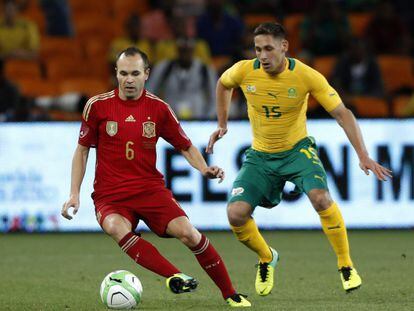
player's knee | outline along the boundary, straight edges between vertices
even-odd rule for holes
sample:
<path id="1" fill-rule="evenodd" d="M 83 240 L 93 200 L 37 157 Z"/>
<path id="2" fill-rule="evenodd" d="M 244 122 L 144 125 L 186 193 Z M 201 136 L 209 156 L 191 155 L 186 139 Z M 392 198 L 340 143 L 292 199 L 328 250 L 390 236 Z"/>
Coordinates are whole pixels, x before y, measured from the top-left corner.
<path id="1" fill-rule="evenodd" d="M 102 227 L 104 230 L 106 234 L 107 234 L 117 241 L 121 239 L 126 233 L 120 225 L 118 220 L 111 217 L 106 217 L 103 223 L 102 222 Z"/>
<path id="2" fill-rule="evenodd" d="M 248 220 L 251 214 L 250 209 L 247 203 L 241 202 L 234 202 L 229 204 L 227 208 L 227 212 L 229 223 L 233 226 L 241 226 L 245 224 Z"/>
<path id="3" fill-rule="evenodd" d="M 189 247 L 193 247 L 197 245 L 201 238 L 201 234 L 193 227 L 189 227 L 185 227 L 180 229 L 176 234 L 177 238 L 184 244 Z"/>
<path id="4" fill-rule="evenodd" d="M 316 211 L 322 211 L 327 209 L 331 206 L 333 202 L 330 196 L 328 191 L 324 190 L 312 190 L 310 193 L 310 199 L 313 206 Z"/>

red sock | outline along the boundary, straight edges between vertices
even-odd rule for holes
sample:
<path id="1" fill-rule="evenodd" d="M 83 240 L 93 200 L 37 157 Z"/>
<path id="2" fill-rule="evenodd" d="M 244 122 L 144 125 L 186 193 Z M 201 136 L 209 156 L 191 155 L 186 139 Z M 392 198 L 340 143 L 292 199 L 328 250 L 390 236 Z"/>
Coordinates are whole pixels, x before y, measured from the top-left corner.
<path id="1" fill-rule="evenodd" d="M 155 273 L 165 277 L 169 277 L 176 273 L 181 272 L 165 258 L 164 258 L 154 246 L 140 237 L 131 232 L 124 236 L 118 243 L 122 250 L 126 253 L 137 263 L 147 269 Z"/>
<path id="2" fill-rule="evenodd" d="M 236 293 L 236 292 L 232 285 L 231 281 L 224 263 L 222 259 L 208 239 L 203 235 L 199 243 L 196 247 L 190 248 L 197 259 L 201 266 L 220 289 L 222 293 L 224 299 L 229 297 Z"/>

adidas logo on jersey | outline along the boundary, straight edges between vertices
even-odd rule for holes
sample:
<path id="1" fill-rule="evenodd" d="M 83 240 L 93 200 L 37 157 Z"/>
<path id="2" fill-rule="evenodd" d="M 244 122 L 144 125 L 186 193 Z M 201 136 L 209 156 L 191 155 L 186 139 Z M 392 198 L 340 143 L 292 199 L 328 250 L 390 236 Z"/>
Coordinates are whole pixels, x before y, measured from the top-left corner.
<path id="1" fill-rule="evenodd" d="M 132 115 L 129 115 L 125 120 L 125 122 L 135 122 L 136 121 Z"/>

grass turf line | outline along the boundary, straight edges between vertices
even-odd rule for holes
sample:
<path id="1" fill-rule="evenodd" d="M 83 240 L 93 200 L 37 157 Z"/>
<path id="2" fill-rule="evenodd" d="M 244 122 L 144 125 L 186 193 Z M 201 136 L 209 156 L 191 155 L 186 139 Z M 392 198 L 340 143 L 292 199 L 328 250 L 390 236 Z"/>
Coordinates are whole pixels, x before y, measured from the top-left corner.
<path id="1" fill-rule="evenodd" d="M 265 231 L 264 235 L 268 242 L 279 251 L 281 258 L 276 273 L 276 283 L 272 294 L 266 297 L 260 297 L 255 294 L 254 286 L 256 255 L 239 243 L 230 232 L 210 232 L 206 233 L 223 258 L 237 289 L 242 293 L 248 294 L 255 310 L 414 310 L 414 247 L 412 231 L 351 231 L 349 235 L 353 260 L 363 279 L 362 288 L 347 295 L 342 289 L 336 266 L 336 259 L 323 233 L 318 231 Z M 200 282 L 199 289 L 194 293 L 179 295 L 169 293 L 164 284 L 164 279 L 139 267 L 121 251 L 115 243 L 102 233 L 96 234 L 70 234 L 0 235 L 0 310 L 106 310 L 99 298 L 99 286 L 104 276 L 111 271 L 121 269 L 129 270 L 139 277 L 143 285 L 143 300 L 138 309 L 145 310 L 228 310 L 218 290 L 200 267 L 191 252 L 178 241 L 173 239 L 161 239 L 150 233 L 144 233 L 143 237 L 156 245 L 162 253 L 185 273 L 197 277 Z"/>

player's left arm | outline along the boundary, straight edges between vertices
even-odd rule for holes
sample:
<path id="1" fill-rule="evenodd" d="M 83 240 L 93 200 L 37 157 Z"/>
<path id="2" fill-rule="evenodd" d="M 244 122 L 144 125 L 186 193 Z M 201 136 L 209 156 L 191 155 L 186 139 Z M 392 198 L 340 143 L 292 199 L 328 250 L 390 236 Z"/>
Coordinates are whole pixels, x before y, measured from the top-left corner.
<path id="1" fill-rule="evenodd" d="M 187 150 L 181 150 L 182 155 L 184 156 L 191 166 L 200 171 L 202 175 L 208 178 L 212 179 L 219 178 L 219 183 L 221 183 L 225 176 L 223 169 L 217 166 L 208 166 L 205 160 L 198 149 L 192 144 Z"/>
<path id="2" fill-rule="evenodd" d="M 379 180 L 385 181 L 387 177 L 392 177 L 392 171 L 382 166 L 372 159 L 370 157 L 366 148 L 362 135 L 360 128 L 355 117 L 351 111 L 345 107 L 344 103 L 340 103 L 336 108 L 329 112 L 332 117 L 335 118 L 338 123 L 344 130 L 347 136 L 355 150 L 358 156 L 360 162 L 359 165 L 362 170 L 369 176 L 369 169 L 374 173 Z"/>

